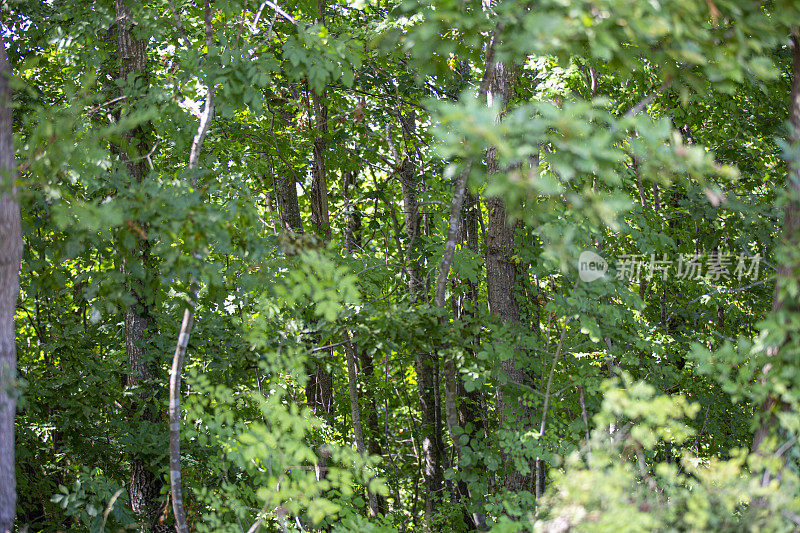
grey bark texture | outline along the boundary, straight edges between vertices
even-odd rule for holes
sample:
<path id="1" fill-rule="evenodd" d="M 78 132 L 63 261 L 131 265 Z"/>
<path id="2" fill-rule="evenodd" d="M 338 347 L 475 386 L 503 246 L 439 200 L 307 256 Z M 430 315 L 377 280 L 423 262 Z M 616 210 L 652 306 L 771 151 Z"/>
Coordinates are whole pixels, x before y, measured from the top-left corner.
<path id="1" fill-rule="evenodd" d="M 438 275 L 437 276 L 435 294 L 435 305 L 444 310 L 447 282 L 457 242 L 464 239 L 464 233 L 473 230 L 472 235 L 467 234 L 467 239 L 474 246 L 472 250 L 477 250 L 477 217 L 473 219 L 475 226 L 467 226 L 467 222 L 462 218 L 465 199 L 474 200 L 474 205 L 477 206 L 477 199 L 467 193 L 467 183 L 472 162 L 468 161 L 465 167 L 457 177 L 449 216 L 447 237 Z M 457 377 L 454 361 L 447 359 L 444 365 L 447 421 L 456 447 L 456 452 L 460 455 L 461 450 L 454 432 L 457 420 L 460 416 L 458 405 L 459 388 L 465 393 L 462 382 Z M 495 51 L 498 38 L 504 27 L 501 22 L 496 28 L 487 44 L 484 74 L 479 89 L 479 97 L 489 96 L 489 91 L 496 75 Z M 474 514 L 465 521 L 473 527 L 484 528 L 486 518 L 480 514 Z M 461 303 L 455 302 L 455 317 L 459 317 Z M 459 487 L 462 493 L 468 493 L 467 489 Z M 479 210 L 472 213 L 479 216 Z M 473 439 L 470 444 L 476 444 Z M 469 294 L 475 295 L 474 291 Z"/>
<path id="2" fill-rule="evenodd" d="M 283 230 L 290 230 L 296 233 L 303 233 L 302 221 L 300 213 L 295 179 L 288 176 L 276 176 L 276 183 L 279 212 Z"/>
<path id="3" fill-rule="evenodd" d="M 355 202 L 354 199 L 358 191 L 358 185 L 355 173 L 348 171 L 343 171 L 343 192 L 345 203 L 346 218 L 345 239 L 345 249 L 347 254 L 351 254 L 361 247 L 361 237 L 362 215 Z"/>
<path id="4" fill-rule="evenodd" d="M 21 217 L 14 184 L 16 176 L 15 155 L 13 145 L 11 99 L 11 91 L 8 81 L 10 69 L 6 55 L 4 43 L 0 40 L 0 245 L 2 249 L 0 253 L 0 533 L 11 533 L 14 523 L 16 507 L 15 450 L 14 423 L 16 408 L 16 356 L 14 315 L 19 292 L 19 273 L 22 250 Z"/>

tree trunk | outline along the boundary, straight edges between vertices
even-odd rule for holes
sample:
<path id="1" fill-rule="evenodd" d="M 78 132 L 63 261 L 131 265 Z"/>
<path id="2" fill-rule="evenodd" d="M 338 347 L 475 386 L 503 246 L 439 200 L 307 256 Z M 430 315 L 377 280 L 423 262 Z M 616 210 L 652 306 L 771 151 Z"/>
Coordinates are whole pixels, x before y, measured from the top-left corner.
<path id="1" fill-rule="evenodd" d="M 354 436 L 358 453 L 363 457 L 366 456 L 366 450 L 361 420 L 358 390 L 357 389 L 357 379 L 356 350 L 351 340 L 349 333 L 345 333 L 346 337 L 345 349 L 348 371 L 348 385 Z M 377 495 L 370 490 L 367 485 L 367 491 L 369 506 L 369 513 L 371 517 L 376 517 L 380 512 Z"/>
<path id="2" fill-rule="evenodd" d="M 431 528 L 431 518 L 436 511 L 442 496 L 443 485 L 442 452 L 440 442 L 440 416 L 437 411 L 439 405 L 438 358 L 436 353 L 424 352 L 417 355 L 415 362 L 421 413 L 420 437 L 422 445 L 422 467 L 425 484 L 425 503 L 426 527 Z M 400 180 L 404 206 L 404 221 L 407 241 L 405 253 L 407 264 L 409 295 L 412 303 L 419 302 L 423 287 L 421 256 L 417 249 L 420 232 L 420 216 L 417 198 L 419 181 L 409 148 L 411 138 L 416 126 L 414 112 L 409 112 L 405 115 L 399 114 L 407 149 L 400 167 Z"/>
<path id="3" fill-rule="evenodd" d="M 485 436 L 485 426 L 481 414 L 482 394 L 479 390 L 467 391 L 462 380 L 457 378 L 457 404 L 459 424 L 469 438 L 465 446 L 471 449 L 474 458 L 479 450 L 479 440 Z M 480 206 L 478 197 L 468 192 L 465 199 L 464 211 L 462 221 L 463 237 L 467 247 L 475 253 L 479 254 L 479 227 Z M 458 318 L 474 316 L 474 308 L 478 303 L 478 285 L 468 279 L 464 301 L 460 306 Z M 481 513 L 471 513 L 472 525 L 479 530 L 486 529 L 485 515 Z M 460 467 L 464 470 L 481 468 L 479 464 L 472 463 L 469 468 Z M 467 485 L 464 495 L 469 497 L 473 496 Z M 477 346 L 480 340 L 476 338 L 472 341 Z"/>
<path id="4" fill-rule="evenodd" d="M 473 462 L 466 466 L 462 460 L 464 448 L 469 448 L 474 452 L 478 451 L 478 436 L 484 433 L 484 425 L 480 415 L 481 395 L 480 391 L 474 390 L 468 392 L 464 386 L 453 358 L 449 357 L 444 360 L 446 412 L 446 418 L 458 463 L 459 470 L 465 474 L 482 467 L 474 462 L 477 455 L 470 453 Z M 466 191 L 460 224 L 459 242 L 466 245 L 472 252 L 478 253 L 478 204 L 476 196 Z M 469 280 L 460 280 L 454 277 L 453 285 L 464 284 L 465 292 L 463 297 L 453 298 L 453 317 L 457 321 L 474 317 L 474 306 L 477 305 L 478 291 L 477 284 Z M 465 508 L 465 522 L 470 530 L 476 529 L 481 530 L 485 529 L 485 516 L 481 513 L 467 513 Z M 468 503 L 472 496 L 468 484 L 462 480 L 457 485 L 459 498 Z M 478 338 L 471 338 L 469 344 L 478 345 Z M 461 435 L 466 435 L 468 440 L 462 446 Z M 473 354 L 475 349 L 468 348 Z"/>
<path id="5" fill-rule="evenodd" d="M 345 238 L 344 238 L 346 254 L 351 254 L 361 246 L 361 222 L 362 216 L 360 211 L 356 206 L 354 199 L 355 193 L 358 193 L 358 185 L 355 173 L 348 171 L 343 171 L 343 194 L 345 203 L 346 219 Z"/>
<path id="6" fill-rule="evenodd" d="M 285 231 L 292 231 L 296 233 L 303 233 L 302 221 L 300 213 L 297 191 L 297 186 L 293 177 L 289 176 L 282 176 L 278 175 L 275 180 L 276 194 L 278 201 L 278 206 L 282 229 Z"/>
<path id="7" fill-rule="evenodd" d="M 19 289 L 19 273 L 22 250 L 22 239 L 20 213 L 14 183 L 16 176 L 15 155 L 13 145 L 11 99 L 11 90 L 8 83 L 10 68 L 6 55 L 4 43 L 0 40 L 0 244 L 3 249 L 0 253 L 0 533 L 11 533 L 13 526 L 16 508 L 15 449 L 14 422 L 16 407 L 16 355 L 14 318 Z"/>
<path id="8" fill-rule="evenodd" d="M 367 409 L 367 444 L 370 455 L 382 456 L 383 452 L 381 444 L 381 435 L 375 398 L 375 394 L 376 384 L 374 376 L 374 364 L 372 356 L 364 350 L 360 350 L 359 355 L 364 382 Z M 378 495 L 379 505 L 383 513 L 382 496 Z"/>
<path id="9" fill-rule="evenodd" d="M 136 221 L 129 224 L 141 231 L 132 231 L 136 240 L 134 249 L 123 251 L 122 267 L 126 275 L 126 289 L 135 302 L 124 309 L 124 331 L 128 369 L 127 386 L 133 389 L 145 387 L 154 382 L 157 372 L 152 355 L 147 353 L 152 341 L 154 322 L 152 318 L 153 287 L 151 281 L 152 262 L 149 243 L 146 238 L 146 222 Z M 117 32 L 117 49 L 119 57 L 119 80 L 131 82 L 135 79 L 143 81 L 146 92 L 149 82 L 149 75 L 145 42 L 134 37 L 132 32 L 134 24 L 130 8 L 123 0 L 116 0 Z M 152 529 L 159 514 L 159 502 L 162 483 L 152 470 L 146 458 L 139 454 L 131 456 L 131 479 L 129 487 L 132 510 L 146 520 Z M 145 128 L 140 125 L 125 134 L 123 144 L 119 149 L 119 154 L 126 167 L 132 184 L 141 183 L 148 172 L 143 155 L 148 152 Z M 154 422 L 158 420 L 157 407 L 154 403 L 155 391 L 142 388 L 137 395 L 139 404 L 146 403 L 137 426 L 144 422 Z M 133 99 L 129 85 L 122 88 L 123 95 Z M 134 412 L 139 412 L 140 406 L 133 405 Z M 133 107 L 133 101 L 129 101 L 127 107 Z"/>
<path id="10" fill-rule="evenodd" d="M 311 197 L 312 221 L 317 235 L 326 245 L 331 239 L 331 231 L 328 204 L 328 191 L 326 179 L 326 163 L 325 159 L 326 139 L 328 128 L 328 112 L 327 107 L 322 96 L 312 91 L 312 96 L 316 125 L 316 132 L 313 147 L 313 160 Z"/>
<path id="11" fill-rule="evenodd" d="M 331 238 L 325 156 L 326 144 L 326 137 L 328 129 L 327 116 L 327 107 L 322 96 L 312 91 L 312 95 L 316 124 L 316 135 L 313 147 L 313 161 L 311 198 L 312 220 L 316 237 L 324 244 L 330 242 Z M 333 372 L 326 369 L 324 364 L 315 361 L 315 367 L 309 374 L 309 379 L 306 390 L 309 403 L 314 407 L 315 415 L 319 408 L 327 418 L 332 413 L 333 397 Z M 322 14 L 323 4 L 320 2 L 320 17 L 318 22 L 322 22 Z"/>
<path id="12" fill-rule="evenodd" d="M 794 250 L 800 248 L 800 162 L 789 160 L 787 182 L 789 200 L 785 207 L 783 245 Z M 790 262 L 786 264 L 779 264 L 777 270 L 775 295 L 773 302 L 773 314 L 788 310 L 792 314 L 800 313 L 800 307 L 795 298 L 787 297 L 786 288 L 797 282 L 798 264 Z M 795 148 L 800 144 L 800 38 L 796 32 L 792 37 L 793 53 L 793 76 L 789 114 L 791 123 L 790 142 Z M 775 410 L 787 408 L 778 394 L 770 394 L 759 408 L 761 419 L 760 424 L 754 434 L 753 451 L 760 452 L 765 439 L 776 431 L 778 420 Z M 775 364 L 771 361 L 765 365 L 762 374 L 762 384 L 767 384 L 771 373 L 776 376 L 780 370 L 772 368 Z M 777 358 L 784 346 L 781 346 L 767 351 L 770 359 Z M 764 484 L 768 483 L 772 476 L 767 473 L 763 478 Z M 787 332 L 784 344 L 789 341 L 790 333 Z"/>
<path id="13" fill-rule="evenodd" d="M 418 199 L 419 178 L 416 172 L 416 167 L 407 149 L 399 171 L 403 200 L 405 228 L 407 241 L 405 253 L 409 288 L 409 294 L 415 303 L 420 296 L 423 286 L 423 281 L 421 257 L 417 247 L 420 234 L 420 217 Z M 415 115 L 412 111 L 408 111 L 406 115 L 400 114 L 401 127 L 407 144 L 409 143 L 416 128 Z"/>
<path id="14" fill-rule="evenodd" d="M 513 258 L 515 254 L 515 224 L 509 224 L 504 203 L 499 197 L 487 198 L 488 219 L 486 241 L 486 267 L 488 299 L 491 313 L 498 316 L 503 323 L 520 324 L 520 310 L 516 297 L 516 289 L 518 278 L 517 267 Z M 509 398 L 500 386 L 497 392 L 498 400 L 499 420 L 502 426 L 507 423 L 525 426 L 525 421 L 530 421 L 533 414 L 518 400 L 523 391 L 518 387 Z M 515 76 L 514 68 L 497 62 L 487 93 L 487 100 L 490 105 L 497 98 L 506 106 L 513 96 L 513 87 Z M 505 389 L 514 389 L 516 385 L 530 385 L 523 369 L 517 365 L 516 358 L 513 357 L 501 363 L 502 369 L 509 379 L 509 386 Z M 505 485 L 508 491 L 533 490 L 534 475 L 511 471 L 506 474 Z M 486 156 L 487 172 L 491 174 L 500 172 L 496 148 L 488 147 Z M 535 468 L 531 464 L 531 473 Z"/>
<path id="15" fill-rule="evenodd" d="M 436 412 L 438 388 L 436 366 L 436 356 L 428 352 L 417 355 L 415 366 L 417 377 L 421 413 L 420 436 L 422 447 L 422 458 L 426 492 L 425 497 L 425 513 L 428 520 L 427 527 L 431 529 L 431 519 L 437 509 L 442 497 L 443 479 L 441 452 L 437 437 L 437 423 L 439 419 Z"/>
<path id="16" fill-rule="evenodd" d="M 359 350 L 357 344 L 353 342 L 353 348 L 359 360 L 364 383 L 363 397 L 366 416 L 366 433 L 365 438 L 368 455 L 382 456 L 381 435 L 378 418 L 377 405 L 375 398 L 376 385 L 374 377 L 374 364 L 372 356 L 365 350 Z M 354 193 L 358 191 L 356 173 L 342 170 L 343 193 L 345 204 L 346 222 L 344 238 L 346 255 L 351 255 L 361 244 L 361 214 L 354 202 Z M 374 494 L 375 501 L 370 500 L 370 505 L 375 504 L 374 514 L 382 514 L 386 512 L 386 505 L 385 498 L 380 494 Z"/>
<path id="17" fill-rule="evenodd" d="M 481 396 L 479 391 L 466 392 L 462 380 L 458 379 L 458 418 L 462 429 L 471 424 L 472 431 L 468 432 L 470 440 L 468 445 L 476 449 L 474 439 L 479 437 L 485 430 L 482 418 L 480 414 Z M 467 192 L 462 223 L 464 240 L 468 248 L 475 253 L 479 253 L 478 218 L 480 209 L 477 196 Z M 459 319 L 466 316 L 470 317 L 474 316 L 474 307 L 478 302 L 478 287 L 476 283 L 466 280 L 467 289 L 464 301 L 460 306 L 459 313 L 455 318 Z M 473 341 L 477 344 L 478 338 Z"/>

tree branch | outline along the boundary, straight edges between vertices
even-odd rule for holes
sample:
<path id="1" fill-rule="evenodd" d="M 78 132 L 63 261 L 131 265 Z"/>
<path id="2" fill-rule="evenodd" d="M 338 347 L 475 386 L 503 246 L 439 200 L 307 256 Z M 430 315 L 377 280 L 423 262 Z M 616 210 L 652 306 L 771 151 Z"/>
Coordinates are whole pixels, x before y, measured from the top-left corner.
<path id="1" fill-rule="evenodd" d="M 169 394 L 170 470 L 170 485 L 176 529 L 177 533 L 188 533 L 188 529 L 182 496 L 180 456 L 180 392 L 182 368 L 194 321 L 194 314 L 199 287 L 198 282 L 193 278 L 190 283 L 190 290 L 172 363 Z M 204 109 L 191 148 L 188 166 L 190 172 L 198 166 L 200 152 L 210 123 L 213 119 L 214 101 L 214 87 L 209 79 Z M 206 46 L 207 55 L 213 43 L 211 0 L 205 0 L 204 7 Z M 191 181 L 196 182 L 194 176 Z"/>
<path id="2" fill-rule="evenodd" d="M 445 244 L 445 249 L 436 283 L 435 306 L 444 307 L 447 280 L 455 252 L 456 241 L 458 237 L 461 212 L 463 205 L 467 180 L 473 161 L 469 161 L 456 180 L 455 188 L 448 225 L 448 235 Z M 496 28 L 487 47 L 485 71 L 479 89 L 478 98 L 485 98 L 495 70 L 495 50 L 499 35 L 504 27 L 503 23 L 499 23 Z"/>
<path id="3" fill-rule="evenodd" d="M 283 18 L 287 21 L 296 26 L 298 25 L 298 22 L 290 15 L 279 6 L 269 0 L 264 0 L 260 6 L 258 10 L 255 18 L 250 30 L 254 32 L 256 27 L 258 23 L 262 12 L 265 6 L 268 6 L 272 9 Z"/>
<path id="4" fill-rule="evenodd" d="M 184 46 L 188 47 L 191 41 L 185 28 L 182 23 L 181 19 L 175 7 L 174 0 L 168 0 L 168 2 L 174 23 L 184 41 Z"/>

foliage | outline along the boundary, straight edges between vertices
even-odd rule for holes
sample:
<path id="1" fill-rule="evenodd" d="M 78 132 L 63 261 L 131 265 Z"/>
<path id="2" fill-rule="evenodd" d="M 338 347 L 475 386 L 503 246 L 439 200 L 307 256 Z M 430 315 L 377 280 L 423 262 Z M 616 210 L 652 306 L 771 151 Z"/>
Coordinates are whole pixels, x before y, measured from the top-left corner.
<path id="1" fill-rule="evenodd" d="M 206 47 L 203 3 L 175 0 L 181 30 L 165 0 L 131 3 L 135 35 L 147 46 L 147 72 L 120 78 L 116 2 L 10 0 L 0 4 L 0 26 L 12 68 L 14 131 L 25 244 L 16 317 L 20 401 L 16 421 L 19 531 L 134 529 L 143 523 L 131 500 L 131 466 L 140 458 L 156 479 L 159 525 L 173 526 L 169 495 L 167 395 L 171 358 L 187 297 L 198 284 L 196 319 L 183 372 L 181 454 L 184 497 L 193 531 L 248 531 L 259 519 L 265 531 L 467 531 L 483 525 L 490 531 L 790 531 L 798 522 L 798 417 L 798 242 L 780 232 L 797 200 L 787 175 L 799 159 L 788 116 L 792 83 L 792 23 L 800 13 L 797 2 L 726 0 L 479 2 L 473 0 L 211 1 L 212 46 Z M 498 281 L 487 269 L 500 199 L 513 236 L 502 259 L 515 279 Z M 186 166 L 209 85 L 215 87 L 215 112 L 196 170 Z M 444 481 L 436 510 L 426 512 L 426 452 L 440 451 Z M 456 243 L 447 243 L 455 182 L 467 171 L 469 193 Z M 456 246 L 443 309 L 435 307 L 433 296 L 446 243 Z M 600 281 L 581 281 L 578 258 L 586 250 L 598 254 L 610 267 Z M 130 309 L 147 309 L 148 332 L 132 344 L 125 318 Z M 519 316 L 509 321 L 490 301 L 490 289 L 503 285 Z M 508 488 L 506 480 L 539 472 L 546 490 Z M 129 354 L 140 347 L 153 378 L 136 382 Z M 317 218 L 319 174 L 324 176 L 330 240 Z M 486 74 L 500 65 L 514 83 L 504 96 Z M 676 267 L 697 259 L 703 272 L 679 277 Z M 427 359 L 434 384 L 432 407 L 424 396 Z M 768 437 L 757 451 L 752 435 L 768 425 Z M 646 265 L 637 275 L 623 266 L 634 257 Z M 430 435 L 423 414 L 436 411 L 435 432 Z M 144 176 L 134 180 L 127 162 L 141 163 Z M 736 271 L 739 260 L 760 266 L 757 272 Z M 726 273 L 709 269 L 730 257 Z M 296 195 L 299 220 L 289 216 Z M 667 272 L 647 269 L 669 261 Z"/>

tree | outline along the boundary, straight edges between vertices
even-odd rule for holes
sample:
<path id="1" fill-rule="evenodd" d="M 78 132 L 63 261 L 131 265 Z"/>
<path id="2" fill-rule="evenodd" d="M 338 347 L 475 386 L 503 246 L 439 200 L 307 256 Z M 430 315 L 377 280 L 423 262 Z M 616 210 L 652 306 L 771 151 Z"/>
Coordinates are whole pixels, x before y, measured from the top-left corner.
<path id="1" fill-rule="evenodd" d="M 20 371 L 9 390 L 18 401 L 15 423 L 16 531 L 158 529 L 204 532 L 241 531 L 595 531 L 628 530 L 783 531 L 797 527 L 798 461 L 795 278 L 799 243 L 793 238 L 797 125 L 783 132 L 797 54 L 785 42 L 798 7 L 737 1 L 571 2 L 324 1 L 88 2 L 10 2 L 0 8 L 14 94 L 12 169 L 18 188 L 0 191 L 20 205 L 20 300 L 8 308 Z M 158 380 L 170 372 L 168 423 Z M 162 459 L 169 453 L 170 495 L 164 498 Z"/>
<path id="2" fill-rule="evenodd" d="M 16 374 L 17 364 L 14 320 L 19 288 L 19 271 L 22 252 L 22 239 L 20 214 L 16 188 L 16 167 L 12 127 L 12 97 L 10 79 L 11 72 L 6 54 L 4 42 L 0 42 L 0 240 L 3 248 L 0 258 L 0 532 L 12 532 L 16 510 L 15 437 L 14 425 L 17 400 Z"/>
<path id="3" fill-rule="evenodd" d="M 772 313 L 781 327 L 783 337 L 778 344 L 767 349 L 768 362 L 763 366 L 761 380 L 763 384 L 774 383 L 782 386 L 771 388 L 759 409 L 760 421 L 754 434 L 753 451 L 765 453 L 765 441 L 775 433 L 782 426 L 778 421 L 779 413 L 790 409 L 792 399 L 782 399 L 779 390 L 787 386 L 773 376 L 787 363 L 789 368 L 794 368 L 793 355 L 787 355 L 793 351 L 793 343 L 797 332 L 791 324 L 791 317 L 799 311 L 791 295 L 797 285 L 797 251 L 800 247 L 800 164 L 795 153 L 800 142 L 800 41 L 795 31 L 791 38 L 792 57 L 791 90 L 789 101 L 789 117 L 790 121 L 789 142 L 791 150 L 787 164 L 788 175 L 786 180 L 788 200 L 785 207 L 783 222 L 783 250 L 784 256 L 778 267 Z M 762 483 L 766 485 L 774 476 L 780 479 L 789 462 L 781 456 L 782 464 L 777 472 L 766 470 Z"/>
<path id="4" fill-rule="evenodd" d="M 152 339 L 154 335 L 153 303 L 155 296 L 153 284 L 153 261 L 146 233 L 148 226 L 145 220 L 130 221 L 128 234 L 123 237 L 122 242 L 133 241 L 132 247 L 121 245 L 121 266 L 127 277 L 127 287 L 131 301 L 124 311 L 124 325 L 127 362 L 127 386 L 136 391 L 137 401 L 131 406 L 132 418 L 137 421 L 133 431 L 140 431 L 148 423 L 152 424 L 158 422 L 157 394 L 156 385 L 159 373 L 153 352 Z M 133 31 L 135 24 L 130 7 L 125 0 L 115 0 L 117 39 L 117 50 L 119 65 L 118 79 L 122 88 L 121 97 L 128 100 L 128 109 L 136 109 L 136 101 L 147 94 L 150 76 L 147 57 L 147 42 L 135 37 Z M 151 458 L 135 451 L 131 456 L 131 478 L 129 488 L 133 511 L 143 517 L 154 531 L 160 512 L 161 482 Z M 146 124 L 141 124 L 124 134 L 122 145 L 115 147 L 133 185 L 140 184 L 147 178 L 148 170 L 144 155 L 148 153 Z"/>

